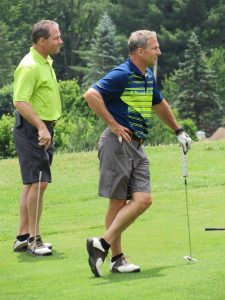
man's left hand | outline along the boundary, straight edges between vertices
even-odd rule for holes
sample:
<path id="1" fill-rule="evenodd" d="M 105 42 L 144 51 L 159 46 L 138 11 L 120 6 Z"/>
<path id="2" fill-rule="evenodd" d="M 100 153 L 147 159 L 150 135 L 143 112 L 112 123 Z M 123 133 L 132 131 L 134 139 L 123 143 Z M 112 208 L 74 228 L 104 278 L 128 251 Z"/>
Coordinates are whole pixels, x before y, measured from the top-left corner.
<path id="1" fill-rule="evenodd" d="M 184 131 L 179 134 L 177 136 L 178 141 L 181 146 L 182 146 L 184 154 L 186 154 L 191 147 L 191 143 L 192 141 L 188 134 L 187 135 Z"/>

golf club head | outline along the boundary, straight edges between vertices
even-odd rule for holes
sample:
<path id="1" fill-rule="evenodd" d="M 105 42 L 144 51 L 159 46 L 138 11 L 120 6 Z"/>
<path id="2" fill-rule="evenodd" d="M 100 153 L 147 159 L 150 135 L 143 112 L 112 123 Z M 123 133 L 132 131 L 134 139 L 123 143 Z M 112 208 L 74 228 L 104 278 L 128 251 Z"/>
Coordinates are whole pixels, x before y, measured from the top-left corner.
<path id="1" fill-rule="evenodd" d="M 183 258 L 187 261 L 189 262 L 193 261 L 197 262 L 197 260 L 192 257 L 188 256 L 184 256 Z"/>

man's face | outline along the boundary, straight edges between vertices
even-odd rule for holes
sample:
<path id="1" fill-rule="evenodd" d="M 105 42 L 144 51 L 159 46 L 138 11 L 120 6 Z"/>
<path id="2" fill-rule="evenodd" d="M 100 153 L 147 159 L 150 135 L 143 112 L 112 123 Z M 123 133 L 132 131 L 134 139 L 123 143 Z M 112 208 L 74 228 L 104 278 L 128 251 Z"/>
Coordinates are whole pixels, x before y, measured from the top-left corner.
<path id="1" fill-rule="evenodd" d="M 161 50 L 160 52 L 159 44 L 156 37 L 152 36 L 154 37 L 150 37 L 147 42 L 146 48 L 143 48 L 141 52 L 142 55 L 141 56 L 142 59 L 144 64 L 146 64 L 146 66 L 151 67 L 155 64 L 156 64 L 158 56 L 161 55 Z"/>
<path id="2" fill-rule="evenodd" d="M 49 27 L 49 31 L 50 35 L 49 36 L 44 42 L 44 47 L 47 53 L 51 55 L 52 54 L 56 54 L 60 52 L 60 48 L 63 43 L 59 29 L 57 25 L 50 25 Z"/>

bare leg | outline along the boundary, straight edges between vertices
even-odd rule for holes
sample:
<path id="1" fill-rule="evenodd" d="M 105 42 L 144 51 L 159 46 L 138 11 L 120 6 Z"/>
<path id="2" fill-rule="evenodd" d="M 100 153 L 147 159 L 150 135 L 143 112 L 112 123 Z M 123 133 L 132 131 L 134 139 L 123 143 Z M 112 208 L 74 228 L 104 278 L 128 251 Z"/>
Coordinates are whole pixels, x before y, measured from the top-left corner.
<path id="1" fill-rule="evenodd" d="M 117 214 L 126 204 L 126 200 L 124 200 L 110 199 L 108 208 L 105 219 L 105 224 L 107 229 L 108 229 L 114 220 Z M 122 253 L 121 242 L 121 234 L 119 234 L 119 235 L 115 241 L 111 244 L 112 257 L 113 257 L 121 253 Z"/>
<path id="2" fill-rule="evenodd" d="M 151 204 L 152 203 L 151 196 L 149 193 L 136 192 L 132 194 L 132 200 L 127 204 L 120 209 L 116 215 L 113 221 L 107 230 L 104 236 L 102 237 L 111 245 L 112 245 L 120 238 L 121 234 L 128 226 L 134 222 L 136 218 L 144 212 Z"/>
<path id="3" fill-rule="evenodd" d="M 24 185 L 22 189 L 21 195 L 20 198 L 20 217 L 19 226 L 18 235 L 23 235 L 29 233 L 29 223 L 27 205 L 27 196 L 29 192 L 31 185 Z"/>
<path id="4" fill-rule="evenodd" d="M 36 213 L 37 204 L 38 188 L 38 183 L 34 183 L 32 184 L 27 197 L 27 205 L 29 221 L 29 232 L 31 237 L 35 235 L 35 231 Z M 42 182 L 41 185 L 40 193 L 39 206 L 38 218 L 37 227 L 37 235 L 41 234 L 40 233 L 39 225 L 42 211 L 43 203 L 43 198 L 44 192 L 47 187 L 48 183 L 46 182 Z"/>

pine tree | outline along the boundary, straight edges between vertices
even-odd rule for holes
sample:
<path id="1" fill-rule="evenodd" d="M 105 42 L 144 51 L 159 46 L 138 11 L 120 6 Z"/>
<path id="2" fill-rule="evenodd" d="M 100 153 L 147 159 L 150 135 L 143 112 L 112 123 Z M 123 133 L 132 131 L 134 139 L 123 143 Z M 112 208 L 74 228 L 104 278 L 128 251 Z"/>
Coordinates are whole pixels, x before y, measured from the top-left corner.
<path id="1" fill-rule="evenodd" d="M 217 78 L 216 83 L 215 89 L 219 96 L 219 101 L 222 107 L 223 107 L 223 111 L 225 111 L 225 49 L 222 47 L 218 48 L 216 48 L 211 51 L 211 55 L 208 61 L 208 64 L 211 69 L 215 71 L 216 77 Z M 225 124 L 225 115 L 223 123 Z"/>
<path id="2" fill-rule="evenodd" d="M 0 53 L 0 58 L 1 56 L 0 65 L 0 88 L 8 83 L 10 83 L 12 79 L 13 66 L 12 65 L 12 60 L 10 56 L 10 53 L 11 45 L 8 38 L 8 30 L 9 30 L 7 26 L 4 22 L 0 21 L 0 33 L 1 31 L 0 38 L 0 46 L 1 44 Z"/>
<path id="3" fill-rule="evenodd" d="M 123 58 L 119 54 L 120 48 L 120 44 L 116 36 L 116 30 L 114 25 L 110 17 L 106 14 L 104 14 L 96 28 L 93 40 L 90 51 L 86 51 L 87 56 L 83 58 L 86 62 L 87 67 L 85 69 L 86 73 L 83 79 L 83 86 L 87 87 L 98 80 L 114 67 L 118 64 L 122 62 Z"/>
<path id="4" fill-rule="evenodd" d="M 212 70 L 208 66 L 206 62 L 204 53 L 199 42 L 197 35 L 193 32 L 188 42 L 188 45 L 185 51 L 185 58 L 183 63 L 180 63 L 180 69 L 178 70 L 174 79 L 178 86 L 178 94 L 175 103 L 179 113 L 182 118 L 191 118 L 196 124 L 198 129 L 204 130 L 208 134 L 210 134 L 221 125 L 222 115 L 222 108 L 218 100 L 218 95 L 215 91 L 216 76 Z"/>

